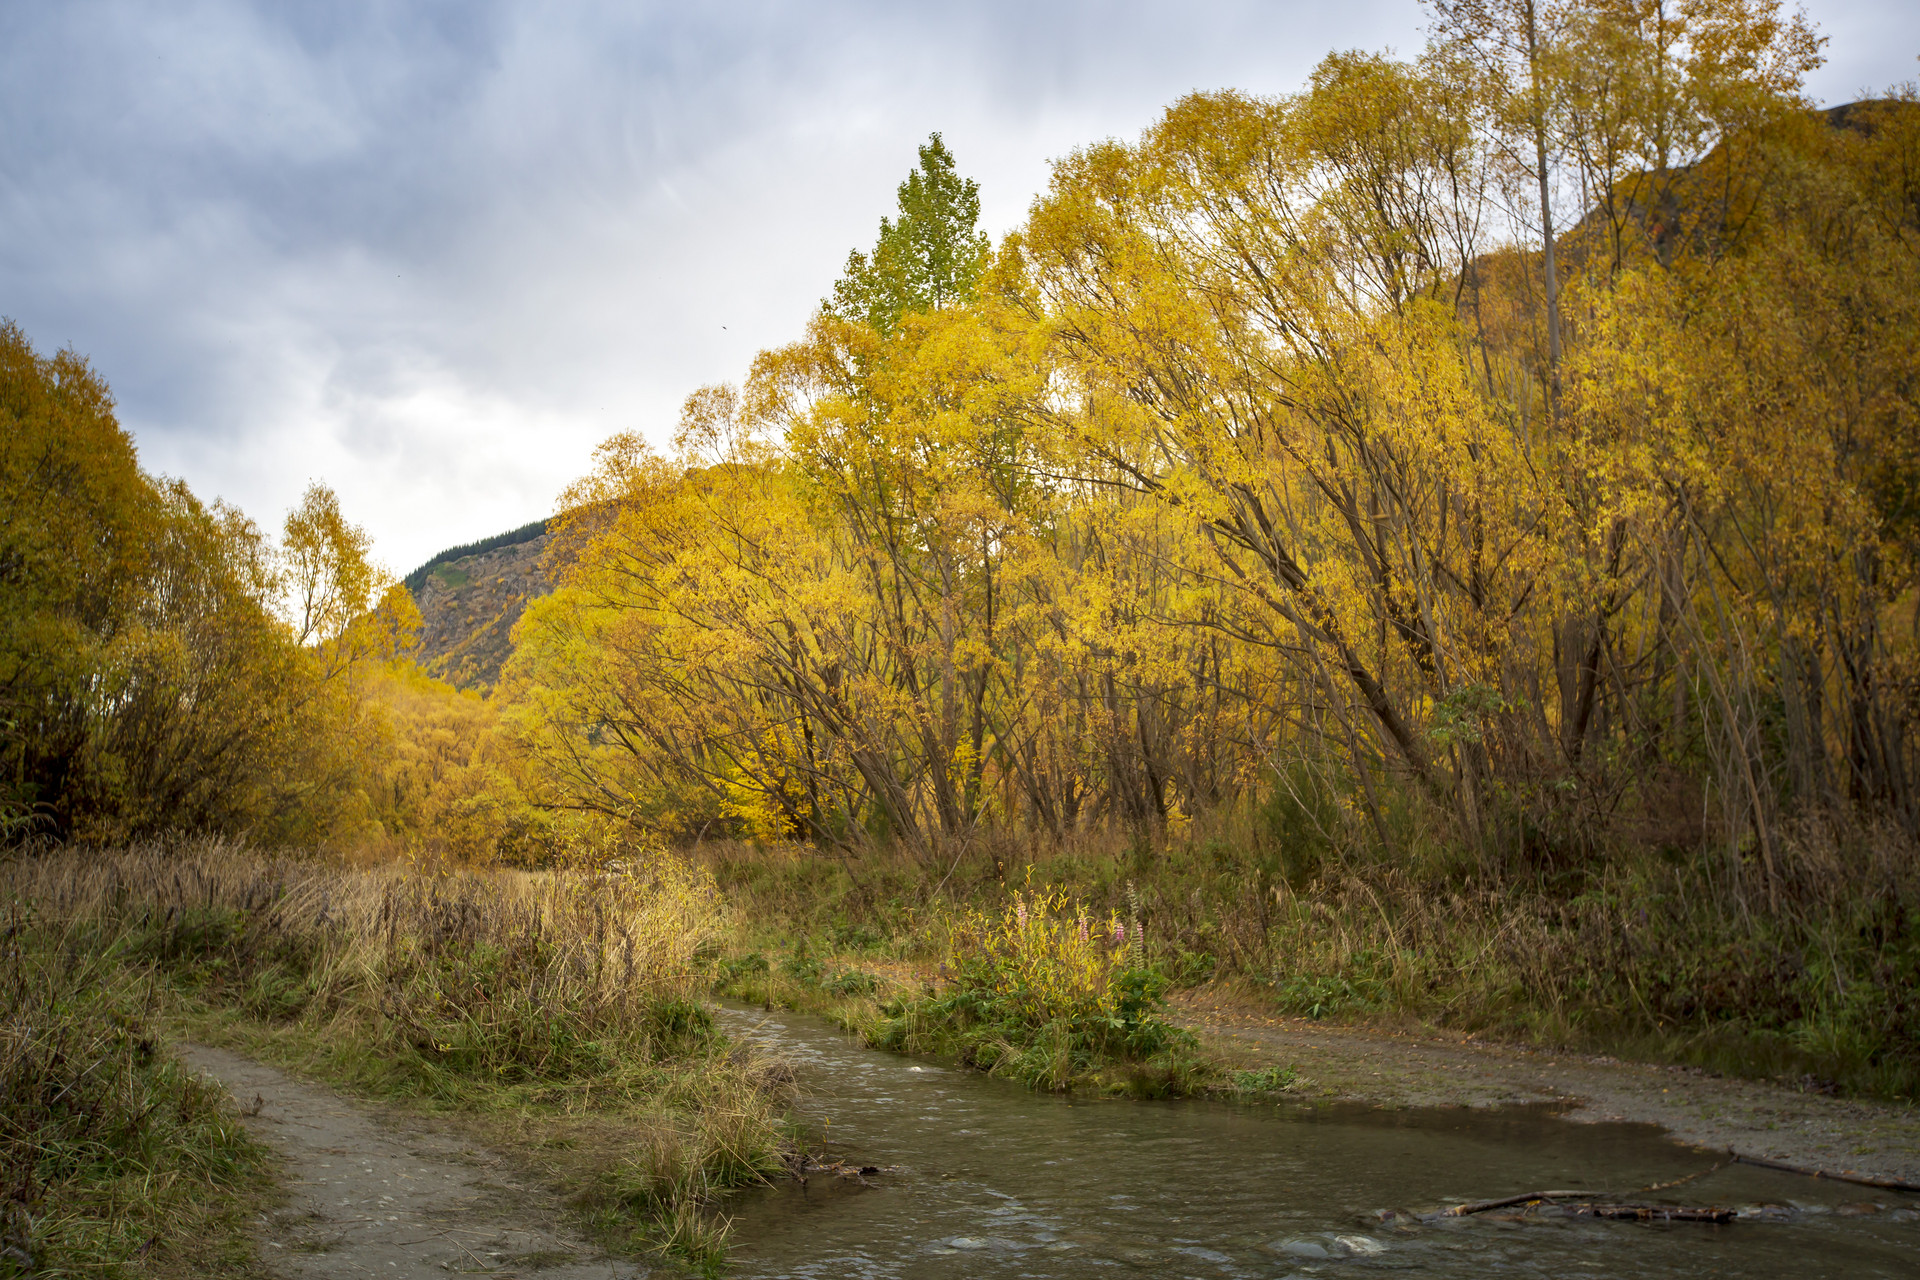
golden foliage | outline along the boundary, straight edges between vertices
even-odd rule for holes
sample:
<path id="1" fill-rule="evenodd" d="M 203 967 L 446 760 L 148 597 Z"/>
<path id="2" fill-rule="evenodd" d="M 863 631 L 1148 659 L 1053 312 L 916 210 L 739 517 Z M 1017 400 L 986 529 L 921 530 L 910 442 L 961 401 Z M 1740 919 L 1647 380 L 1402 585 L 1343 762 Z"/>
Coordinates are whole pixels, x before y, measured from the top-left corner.
<path id="1" fill-rule="evenodd" d="M 1409 789 L 1482 853 L 1589 849 L 1611 829 L 1687 843 L 1709 833 L 1771 865 L 1772 832 L 1787 811 L 1854 803 L 1920 823 L 1914 776 L 1915 423 L 1915 110 L 1910 93 L 1824 123 L 1797 96 L 1819 40 L 1768 4 L 1617 5 L 1445 6 L 1436 41 L 1417 61 L 1334 54 L 1296 96 L 1193 94 L 1133 144 L 1106 142 L 1072 155 L 969 292 L 916 305 L 873 327 L 845 308 L 822 310 L 799 342 L 761 355 L 743 386 L 692 396 L 671 458 L 616 439 L 571 497 L 562 589 L 522 622 L 516 730 L 572 802 L 665 829 L 845 845 L 887 837 L 927 851 L 996 825 L 1057 837 L 1092 822 L 1172 824 L 1300 766 L 1316 770 L 1380 839 L 1387 794 Z M 1665 799 L 1677 787 L 1703 794 L 1709 818 L 1678 819 Z M 1574 187 L 1587 203 L 1576 225 L 1556 223 L 1551 197 Z"/>
<path id="2" fill-rule="evenodd" d="M 366 726 L 362 679 L 370 664 L 391 659 L 420 620 L 410 598 L 367 561 L 367 536 L 345 520 L 331 491 L 311 485 L 277 546 L 244 514 L 222 503 L 202 504 L 183 483 L 143 474 L 104 383 L 71 351 L 41 358 L 15 325 L 0 329 L 0 737 L 0 840 L 39 834 L 100 841 L 173 829 L 247 832 L 279 840 L 324 836 L 351 784 Z"/>

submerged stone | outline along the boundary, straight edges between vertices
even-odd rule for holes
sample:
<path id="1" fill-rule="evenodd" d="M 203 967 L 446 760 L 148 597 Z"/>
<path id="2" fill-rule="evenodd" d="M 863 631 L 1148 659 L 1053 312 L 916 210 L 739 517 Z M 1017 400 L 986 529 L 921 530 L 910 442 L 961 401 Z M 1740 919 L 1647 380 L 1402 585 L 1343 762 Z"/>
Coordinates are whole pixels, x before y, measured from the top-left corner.
<path id="1" fill-rule="evenodd" d="M 1308 1239 L 1292 1239 L 1270 1243 L 1267 1247 L 1271 1251 L 1289 1256 L 1307 1258 L 1329 1258 L 1333 1255 L 1322 1242 Z"/>

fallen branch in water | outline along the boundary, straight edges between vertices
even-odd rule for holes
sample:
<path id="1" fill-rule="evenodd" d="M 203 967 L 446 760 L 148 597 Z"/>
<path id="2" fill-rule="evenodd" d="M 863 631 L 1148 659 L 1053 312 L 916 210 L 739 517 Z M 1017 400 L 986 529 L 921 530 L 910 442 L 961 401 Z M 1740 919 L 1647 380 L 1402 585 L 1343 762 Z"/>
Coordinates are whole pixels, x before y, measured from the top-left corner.
<path id="1" fill-rule="evenodd" d="M 1485 1211 L 1522 1204 L 1592 1196 L 1602 1193 L 1585 1190 L 1550 1190 L 1530 1192 L 1507 1197 L 1458 1205 L 1444 1211 L 1444 1216 L 1465 1216 Z"/>
<path id="2" fill-rule="evenodd" d="M 1733 1220 L 1737 1213 L 1730 1208 L 1626 1203 L 1606 1203 L 1595 1201 L 1572 1204 L 1559 1204 L 1555 1202 L 1606 1194 L 1592 1191 L 1560 1190 L 1556 1191 L 1538 1191 L 1454 1206 L 1435 1216 L 1465 1216 L 1505 1207 L 1549 1205 L 1571 1215 L 1620 1220 L 1725 1223 Z"/>
<path id="3" fill-rule="evenodd" d="M 1736 1211 L 1730 1208 L 1631 1204 L 1606 1204 L 1590 1203 L 1559 1206 L 1565 1212 L 1572 1215 L 1618 1220 L 1730 1223 L 1736 1217 Z"/>
<path id="4" fill-rule="evenodd" d="M 1846 1170 L 1837 1171 L 1806 1167 L 1743 1154 L 1729 1149 L 1731 1162 L 1739 1163 L 1816 1178 L 1820 1178 L 1879 1188 L 1920 1194 L 1920 1185 L 1897 1178 L 1877 1176 Z"/>

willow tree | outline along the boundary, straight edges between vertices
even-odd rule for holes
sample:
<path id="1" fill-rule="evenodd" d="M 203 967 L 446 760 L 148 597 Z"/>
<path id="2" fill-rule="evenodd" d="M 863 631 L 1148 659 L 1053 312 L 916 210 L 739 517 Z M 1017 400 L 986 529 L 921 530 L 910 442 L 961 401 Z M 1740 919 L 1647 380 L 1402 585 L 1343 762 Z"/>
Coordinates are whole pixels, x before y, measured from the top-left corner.
<path id="1" fill-rule="evenodd" d="M 144 474 L 103 380 L 73 352 L 38 356 L 16 325 L 0 327 L 0 662 L 0 813 L 6 833 L 109 840 L 182 829 L 304 839 L 325 834 L 353 780 L 356 749 L 367 708 L 353 682 L 373 657 L 392 658 L 395 634 L 418 618 L 403 590 L 379 596 L 384 582 L 366 561 L 366 537 L 343 520 L 331 491 L 315 485 L 288 525 L 284 549 L 236 508 L 198 500 L 184 483 Z"/>

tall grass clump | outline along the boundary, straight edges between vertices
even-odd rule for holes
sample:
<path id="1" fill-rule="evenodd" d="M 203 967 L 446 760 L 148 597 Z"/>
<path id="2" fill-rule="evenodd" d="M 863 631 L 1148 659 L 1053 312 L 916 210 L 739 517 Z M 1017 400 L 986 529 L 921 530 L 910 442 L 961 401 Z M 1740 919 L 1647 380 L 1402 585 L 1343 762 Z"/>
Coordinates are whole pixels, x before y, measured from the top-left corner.
<path id="1" fill-rule="evenodd" d="M 710 1210 L 727 1189 L 764 1179 L 783 1167 L 785 1076 L 727 1044 L 702 1003 L 702 962 L 720 927 L 719 902 L 705 876 L 678 859 L 655 853 L 534 873 L 394 865 L 356 868 L 206 843 L 143 847 L 119 852 L 64 852 L 11 864 L 12 891 L 73 928 L 94 931 L 102 948 L 158 976 L 198 1030 L 353 1089 L 436 1109 L 580 1127 L 605 1139 L 580 1145 L 577 1134 L 556 1138 L 557 1146 L 578 1149 L 563 1178 L 604 1231 L 708 1264 L 722 1256 L 726 1229 Z M 664 1181 L 640 1171 L 656 1147 L 673 1151 L 676 1172 Z"/>
<path id="2" fill-rule="evenodd" d="M 958 910 L 946 920 L 942 988 L 923 995 L 900 994 L 886 1004 L 869 1038 L 883 1047 L 951 1055 L 971 1067 L 1020 1079 L 1037 1087 L 1059 1090 L 1083 1083 L 1154 1095 L 1191 1089 L 1204 1073 L 1193 1053 L 1194 1038 L 1158 1016 L 1169 979 L 1148 961 L 1139 914 L 1099 917 L 1061 891 L 1029 888 L 1013 891 L 1004 910 Z"/>
<path id="3" fill-rule="evenodd" d="M 251 1251 L 240 1218 L 265 1175 L 265 1152 L 247 1136 L 224 1092 L 187 1070 L 166 1047 L 159 1023 L 160 994 L 151 975 L 128 966 L 90 930 L 43 920 L 29 904 L 13 900 L 0 918 L 0 1198 L 0 1276 L 219 1275 L 247 1270 Z"/>

